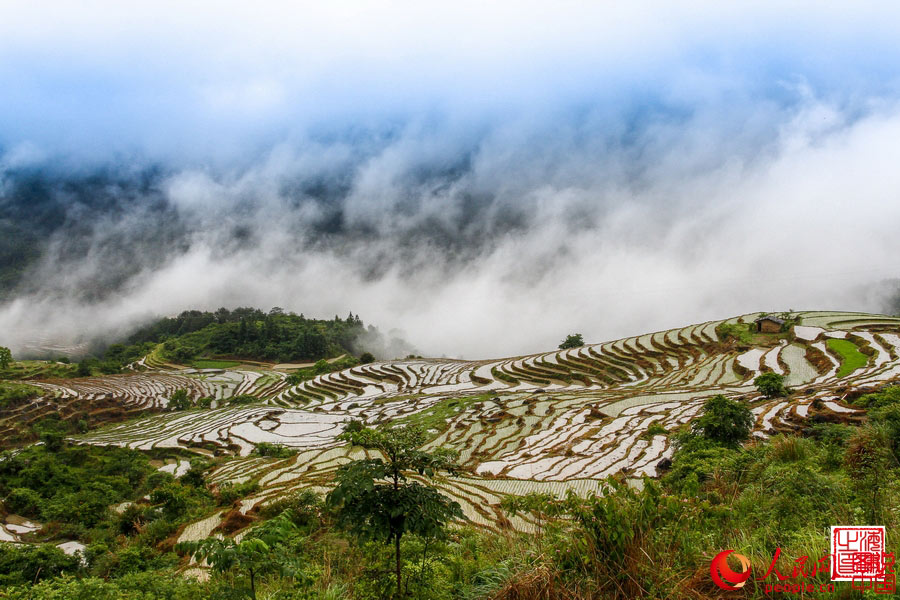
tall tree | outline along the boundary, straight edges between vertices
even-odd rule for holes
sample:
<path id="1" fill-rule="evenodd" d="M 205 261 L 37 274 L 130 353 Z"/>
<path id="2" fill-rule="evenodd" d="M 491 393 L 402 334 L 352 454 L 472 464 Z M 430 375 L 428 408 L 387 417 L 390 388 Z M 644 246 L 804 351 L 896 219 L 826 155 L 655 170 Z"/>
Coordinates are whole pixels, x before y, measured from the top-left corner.
<path id="1" fill-rule="evenodd" d="M 379 430 L 357 427 L 346 429 L 340 438 L 370 450 L 378 451 L 384 458 L 359 459 L 340 467 L 336 475 L 336 486 L 327 498 L 327 503 L 336 509 L 337 524 L 361 539 L 378 540 L 389 544 L 393 541 L 397 596 L 402 598 L 402 575 L 401 538 L 409 532 L 428 540 L 442 535 L 446 524 L 453 519 L 464 517 L 460 505 L 442 494 L 426 482 L 440 471 L 455 473 L 455 451 L 439 448 L 429 453 L 419 449 L 426 440 L 424 432 L 416 427 L 387 427 Z M 422 482 L 410 479 L 416 475 L 420 476 Z"/>

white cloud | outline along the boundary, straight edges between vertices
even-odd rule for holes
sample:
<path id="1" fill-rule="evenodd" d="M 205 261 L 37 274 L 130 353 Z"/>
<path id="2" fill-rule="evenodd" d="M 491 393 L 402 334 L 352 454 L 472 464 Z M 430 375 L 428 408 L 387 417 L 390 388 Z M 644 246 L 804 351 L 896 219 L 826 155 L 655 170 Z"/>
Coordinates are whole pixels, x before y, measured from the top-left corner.
<path id="1" fill-rule="evenodd" d="M 108 257 L 106 240 L 140 230 L 154 213 L 98 216 L 84 262 L 75 266 L 52 254 L 37 277 L 37 293 L 0 308 L 0 329 L 14 348 L 46 332 L 74 339 L 85 331 L 120 331 L 146 314 L 243 304 L 284 307 L 323 317 L 352 310 L 386 330 L 398 326 L 426 353 L 477 357 L 548 349 L 573 330 L 599 340 L 757 310 L 795 308 L 878 309 L 858 287 L 896 274 L 899 175 L 893 163 L 900 132 L 895 3 L 751 3 L 428 2 L 230 3 L 103 2 L 38 4 L 7 1 L 0 31 L 0 127 L 4 171 L 42 161 L 64 172 L 73 165 L 162 165 L 168 174 L 162 191 L 187 228 L 186 249 L 174 249 L 160 262 L 134 260 L 134 277 L 121 291 L 95 303 L 74 300 L 86 282 L 120 264 Z"/>

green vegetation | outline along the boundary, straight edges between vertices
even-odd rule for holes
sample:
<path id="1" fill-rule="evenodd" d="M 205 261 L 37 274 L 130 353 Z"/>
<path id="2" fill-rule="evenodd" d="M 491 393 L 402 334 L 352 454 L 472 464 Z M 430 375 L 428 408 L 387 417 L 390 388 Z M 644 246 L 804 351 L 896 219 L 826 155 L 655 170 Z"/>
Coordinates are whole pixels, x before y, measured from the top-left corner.
<path id="1" fill-rule="evenodd" d="M 155 487 L 171 477 L 155 471 L 145 454 L 115 447 L 103 448 L 84 446 L 66 446 L 62 441 L 62 435 L 48 427 L 42 436 L 43 446 L 31 446 L 16 453 L 6 452 L 0 455 L 0 497 L 5 498 L 4 503 L 11 511 L 29 518 L 71 525 L 74 531 L 83 532 L 96 526 L 108 518 L 108 506 L 148 494 Z"/>
<path id="2" fill-rule="evenodd" d="M 220 599 L 233 597 L 228 586 L 220 582 L 204 583 L 181 577 L 170 570 L 162 571 L 130 572 L 113 579 L 107 579 L 99 576 L 75 577 L 68 574 L 57 578 L 41 580 L 34 585 L 24 585 L 8 588 L 1 597 L 7 600 L 151 600 L 163 599 L 170 600 L 186 600 L 198 598 L 211 599 Z"/>
<path id="3" fill-rule="evenodd" d="M 355 366 L 361 362 L 352 356 L 348 355 L 339 358 L 330 362 L 324 359 L 320 359 L 312 367 L 305 367 L 297 370 L 287 377 L 288 384 L 295 385 L 312 379 L 319 375 L 342 370 Z"/>
<path id="4" fill-rule="evenodd" d="M 239 361 L 213 360 L 206 359 L 202 360 L 196 360 L 191 363 L 191 366 L 196 369 L 227 369 L 239 366 L 241 364 Z"/>
<path id="5" fill-rule="evenodd" d="M 20 425 L 42 444 L 0 454 L 0 519 L 16 514 L 38 523 L 37 531 L 20 534 L 22 545 L 0 545 L 0 598 L 39 600 L 259 599 L 442 600 L 705 598 L 722 594 L 709 579 L 709 558 L 729 547 L 749 557 L 754 575 L 737 597 L 765 598 L 763 575 L 780 548 L 776 568 L 789 575 L 805 555 L 810 565 L 828 551 L 828 525 L 884 523 L 889 540 L 900 534 L 900 385 L 855 397 L 871 380 L 816 383 L 812 410 L 808 419 L 785 409 L 775 427 L 796 432 L 762 440 L 751 436 L 754 418 L 745 400 L 707 396 L 700 414 L 683 426 L 664 412 L 637 409 L 647 429 L 626 431 L 631 448 L 659 450 L 662 434 L 670 460 L 659 463 L 660 479 L 635 481 L 629 469 L 601 482 L 573 479 L 562 486 L 555 482 L 507 480 L 503 472 L 478 479 L 469 468 L 522 450 L 528 460 L 542 458 L 525 441 L 578 413 L 586 419 L 561 435 L 545 456 L 583 460 L 578 444 L 602 433 L 617 417 L 609 417 L 597 399 L 617 400 L 615 390 L 525 391 L 436 398 L 388 366 L 383 381 L 399 385 L 378 397 L 340 399 L 351 407 L 369 406 L 360 418 L 391 423 L 372 430 L 361 420 L 349 421 L 341 438 L 355 446 L 299 453 L 281 444 L 256 443 L 249 457 L 214 456 L 236 447 L 242 433 L 193 449 L 210 455 L 194 459 L 180 478 L 156 469 L 188 455 L 186 450 L 107 448 L 71 445 L 68 438 L 92 417 L 82 406 L 60 402 L 59 417 L 35 422 L 29 413 Z M 227 424 L 232 414 L 247 413 L 262 428 L 268 428 L 282 408 L 268 405 L 265 409 L 158 415 L 143 422 L 152 432 L 135 429 L 101 431 L 92 442 L 137 444 L 184 437 L 191 431 L 222 432 L 221 425 L 206 425 L 207 415 Z M 559 364 L 537 360 L 502 367 L 527 382 L 588 364 L 574 357 L 559 357 Z M 239 389 L 254 392 L 229 399 L 236 405 L 274 399 L 281 375 L 270 372 Z M 349 378 L 310 388 L 312 409 L 329 410 L 333 398 L 366 384 Z M 622 354 L 609 352 L 602 370 L 664 364 L 622 344 Z M 211 397 L 194 400 L 199 388 L 168 384 L 170 408 L 183 411 L 210 404 Z M 321 359 L 289 377 L 293 383 L 358 362 L 349 353 L 333 364 Z M 782 377 L 769 372 L 754 382 L 769 398 L 788 393 Z M 465 473 L 460 473 L 452 453 L 425 445 L 437 436 L 466 451 Z M 36 390 L 21 381 L 0 383 L 0 393 L 24 402 Z M 843 399 L 866 412 L 840 413 L 821 402 L 842 387 Z M 75 366 L 35 363 L 37 372 L 79 368 L 97 374 L 99 361 Z M 67 556 L 54 545 L 73 539 L 86 545 L 80 556 Z M 731 356 L 734 344 L 711 345 L 704 327 L 701 349 Z M 193 581 L 193 559 L 207 561 L 209 581 Z M 854 598 L 844 583 L 817 598 Z M 216 515 L 212 530 L 186 526 Z M 732 385 L 720 374 L 706 374 L 709 384 Z M 87 389 L 132 377 L 82 383 Z M 868 351 L 861 338 L 849 337 L 861 354 Z M 830 582 L 826 575 L 804 580 L 815 585 Z M 21 444 L 16 427 L 4 438 Z M 145 342 L 162 353 L 164 342 Z M 206 536 L 180 545 L 177 540 Z"/>
<path id="6" fill-rule="evenodd" d="M 491 371 L 491 375 L 496 379 L 512 385 L 517 385 L 521 382 L 518 379 L 504 372 L 496 367 L 492 367 Z"/>
<path id="7" fill-rule="evenodd" d="M 79 572 L 81 568 L 79 557 L 66 555 L 62 550 L 52 545 L 21 545 L 1 544 L 0 549 L 0 597 L 4 597 L 3 592 L 3 586 L 25 585 L 43 579 Z"/>
<path id="8" fill-rule="evenodd" d="M 444 529 L 449 521 L 464 517 L 460 505 L 439 492 L 434 487 L 410 480 L 413 474 L 426 478 L 432 478 L 441 470 L 453 473 L 455 453 L 439 448 L 430 453 L 418 449 L 425 441 L 425 433 L 414 427 L 392 427 L 381 430 L 353 428 L 342 434 L 343 438 L 368 450 L 377 450 L 385 458 L 363 459 L 339 467 L 336 477 L 336 486 L 328 496 L 327 503 L 335 509 L 337 526 L 347 530 L 359 539 L 394 543 L 396 598 L 404 596 L 403 588 L 401 543 L 404 535 L 411 534 L 420 537 L 426 544 L 422 557 L 423 564 L 427 560 L 427 542 L 445 537 Z"/>
<path id="9" fill-rule="evenodd" d="M 649 439 L 657 435 L 668 435 L 668 430 L 662 425 L 658 423 L 651 423 L 647 429 L 641 436 L 645 439 Z"/>
<path id="10" fill-rule="evenodd" d="M 152 343 L 142 343 L 133 345 L 113 344 L 107 348 L 102 358 L 91 356 L 83 358 L 74 368 L 74 373 L 69 373 L 65 375 L 57 375 L 64 377 L 85 377 L 120 373 L 125 366 L 138 360 L 153 350 L 156 345 Z"/>
<path id="11" fill-rule="evenodd" d="M 773 372 L 768 372 L 759 376 L 754 379 L 754 383 L 760 393 L 769 398 L 786 396 L 788 392 L 784 385 L 784 376 Z"/>
<path id="12" fill-rule="evenodd" d="M 717 334 L 723 341 L 731 338 L 736 340 L 743 345 L 748 345 L 752 343 L 754 338 L 753 325 L 746 323 L 721 323 L 716 329 Z"/>
<path id="13" fill-rule="evenodd" d="M 425 431 L 435 430 L 439 432 L 446 430 L 449 420 L 457 414 L 465 410 L 470 406 L 477 403 L 490 401 L 492 393 L 485 393 L 480 395 L 458 398 L 447 398 L 420 412 L 406 416 L 399 420 L 399 423 L 408 424 L 418 427 Z"/>
<path id="14" fill-rule="evenodd" d="M 883 409 L 900 404 L 900 385 L 890 385 L 883 388 L 879 392 L 864 395 L 854 400 L 853 404 L 862 408 L 872 409 Z"/>
<path id="15" fill-rule="evenodd" d="M 186 410 L 193 407 L 193 403 L 189 397 L 187 391 L 183 389 L 179 389 L 174 392 L 169 400 L 168 406 L 173 410 L 180 411 Z"/>
<path id="16" fill-rule="evenodd" d="M 45 361 L 30 360 L 26 361 L 16 361 L 10 362 L 6 368 L 0 368 L 0 379 L 7 380 L 39 379 L 56 378 L 64 378 L 74 376 L 77 368 L 75 365 L 63 364 L 53 361 Z"/>
<path id="17" fill-rule="evenodd" d="M 252 454 L 264 457 L 281 458 L 279 459 L 287 458 L 294 456 L 298 453 L 297 449 L 288 447 L 281 444 L 274 444 L 266 442 L 261 442 L 256 444 Z"/>
<path id="18" fill-rule="evenodd" d="M 890 449 L 894 456 L 900 457 L 900 385 L 890 385 L 875 393 L 864 395 L 854 401 L 855 405 L 868 409 L 868 416 L 871 422 L 876 426 L 882 437 L 884 446 Z"/>
<path id="19" fill-rule="evenodd" d="M 346 319 L 319 320 L 285 312 L 277 307 L 266 313 L 258 309 L 240 308 L 230 311 L 222 307 L 214 312 L 186 311 L 173 318 L 164 318 L 134 333 L 128 340 L 130 344 L 163 343 L 163 354 L 166 359 L 179 363 L 192 363 L 195 358 L 234 357 L 285 362 L 304 360 L 316 360 L 346 353 L 356 355 L 355 340 L 367 330 L 359 317 L 351 313 Z"/>
<path id="20" fill-rule="evenodd" d="M 11 352 L 9 348 L 0 346 L 0 369 L 4 370 L 8 368 L 12 361 L 12 356 Z"/>
<path id="21" fill-rule="evenodd" d="M 297 528 L 286 513 L 267 521 L 264 525 L 252 530 L 250 534 L 238 542 L 231 538 L 221 539 L 214 537 L 195 542 L 184 542 L 175 548 L 190 555 L 197 561 L 206 561 L 216 571 L 221 573 L 232 570 L 245 571 L 249 578 L 249 597 L 256 600 L 256 576 L 279 569 L 282 574 L 293 574 L 293 566 L 290 562 L 280 563 L 278 559 L 284 556 L 284 552 L 280 546 L 296 532 Z"/>
<path id="22" fill-rule="evenodd" d="M 737 448 L 749 438 L 754 421 L 752 413 L 745 404 L 737 400 L 732 400 L 722 395 L 715 395 L 704 402 L 702 415 L 691 423 L 691 436 L 681 436 L 681 443 L 686 446 L 697 440 L 703 442 L 702 446 L 709 444 L 731 448 Z"/>
<path id="23" fill-rule="evenodd" d="M 0 497 L 3 503 L 3 513 L 15 513 L 43 524 L 42 529 L 28 535 L 29 542 L 52 542 L 48 545 L 1 546 L 0 551 L 0 586 L 26 585 L 66 575 L 118 578 L 161 569 L 171 570 L 179 560 L 162 542 L 176 531 L 180 523 L 202 517 L 213 504 L 213 497 L 204 487 L 191 485 L 187 476 L 180 482 L 154 468 L 146 454 L 117 447 L 67 446 L 58 428 L 45 424 L 42 430 L 42 444 L 0 454 Z M 106 584 L 98 581 L 90 584 L 63 578 L 47 582 L 43 588 L 47 595 L 24 596 L 22 590 L 0 589 L 0 597 L 6 597 L 63 598 L 71 596 L 52 595 L 57 588 L 102 590 Z M 51 544 L 74 539 L 87 546 L 82 557 L 66 556 Z M 111 507 L 123 502 L 133 503 L 121 512 L 112 511 Z M 112 594 L 93 596 L 84 590 L 84 595 L 71 598 L 118 597 Z M 171 587 L 206 588 L 185 582 Z"/>
<path id="24" fill-rule="evenodd" d="M 679 443 L 670 468 L 659 481 L 645 480 L 640 490 L 614 478 L 605 481 L 603 494 L 590 496 L 531 494 L 501 502 L 510 517 L 528 517 L 535 525 L 534 533 L 494 532 L 462 522 L 444 527 L 450 517 L 459 517 L 448 498 L 436 494 L 437 470 L 453 465 L 443 451 L 419 452 L 423 434 L 412 426 L 375 432 L 356 421 L 344 437 L 370 449 L 370 458 L 346 464 L 338 471 L 335 492 L 326 504 L 308 488 L 277 497 L 254 516 L 231 510 L 234 502 L 260 489 L 254 481 L 206 489 L 202 477 L 177 480 L 152 468 L 146 455 L 128 449 L 44 445 L 0 455 L 0 494 L 5 512 L 17 512 L 45 524 L 29 541 L 79 540 L 87 545 L 82 557 L 69 557 L 50 545 L 24 545 L 0 548 L 0 596 L 24 600 L 285 598 L 374 600 L 386 598 L 447 599 L 556 598 L 706 598 L 718 594 L 708 575 L 710 557 L 729 547 L 748 557 L 754 574 L 741 597 L 765 598 L 763 576 L 779 547 L 778 571 L 789 575 L 801 555 L 817 561 L 828 547 L 827 527 L 837 524 L 884 523 L 890 540 L 900 535 L 900 502 L 897 455 L 900 427 L 900 385 L 855 399 L 856 406 L 868 408 L 870 420 L 862 425 L 816 424 L 799 434 L 748 442 L 747 406 L 723 397 L 711 397 L 693 426 L 674 433 Z M 211 538 L 173 547 L 179 525 L 215 511 L 226 510 L 224 533 L 247 530 L 240 540 Z M 211 579 L 203 583 L 176 574 L 189 555 L 209 560 Z M 135 503 L 120 514 L 108 508 L 124 499 Z M 838 586 L 835 594 L 821 593 L 822 598 L 846 598 L 847 586 Z M 816 585 L 830 582 L 826 574 L 803 580 Z M 465 402 L 489 400 L 481 395 Z"/>
<path id="25" fill-rule="evenodd" d="M 250 394 L 243 394 L 234 396 L 228 399 L 228 405 L 241 405 L 257 403 L 262 400 L 258 397 Z"/>
<path id="26" fill-rule="evenodd" d="M 838 378 L 843 377 L 849 374 L 855 370 L 866 365 L 868 361 L 867 357 L 861 353 L 859 349 L 855 344 L 848 340 L 843 339 L 829 338 L 827 341 L 828 348 L 839 355 L 841 359 L 841 363 L 836 375 Z"/>
<path id="27" fill-rule="evenodd" d="M 62 376 L 89 376 L 119 373 L 126 366 L 151 353 L 159 360 L 190 365 L 198 369 L 228 369 L 242 364 L 238 359 L 289 362 L 317 360 L 346 354 L 357 364 L 352 356 L 361 352 L 355 345 L 360 335 L 380 336 L 376 328 L 365 327 L 359 316 L 351 314 L 344 319 L 336 317 L 330 320 L 308 319 L 302 315 L 287 313 L 276 307 L 266 313 L 256 308 L 219 309 L 215 312 L 185 311 L 176 317 L 163 318 L 136 331 L 123 342 L 110 345 L 100 358 L 90 356 L 83 359 L 73 370 Z M 5 368 L 0 365 L 0 374 L 7 378 L 2 372 Z"/>
<path id="28" fill-rule="evenodd" d="M 559 344 L 559 349 L 566 349 L 579 347 L 584 345 L 583 335 L 579 333 L 574 334 L 569 334 L 562 343 Z"/>
<path id="29" fill-rule="evenodd" d="M 0 408 L 21 404 L 44 394 L 44 391 L 40 388 L 24 384 L 20 384 L 3 381 L 0 381 Z"/>

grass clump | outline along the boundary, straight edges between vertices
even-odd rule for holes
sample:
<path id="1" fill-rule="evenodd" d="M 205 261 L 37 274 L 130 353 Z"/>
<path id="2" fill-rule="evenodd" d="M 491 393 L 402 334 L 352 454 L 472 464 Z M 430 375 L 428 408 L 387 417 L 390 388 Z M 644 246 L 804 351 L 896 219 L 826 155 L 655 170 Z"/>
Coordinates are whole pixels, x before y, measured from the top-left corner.
<path id="1" fill-rule="evenodd" d="M 489 392 L 481 395 L 458 398 L 450 398 L 443 400 L 423 411 L 401 418 L 398 422 L 420 427 L 423 431 L 436 430 L 441 432 L 447 429 L 449 421 L 458 414 L 462 412 L 475 403 L 489 401 L 492 396 Z"/>
<path id="2" fill-rule="evenodd" d="M 650 439 L 658 435 L 668 435 L 669 431 L 662 425 L 658 423 L 653 423 L 648 426 L 647 430 L 640 436 L 644 439 Z"/>
<path id="3" fill-rule="evenodd" d="M 721 340 L 724 341 L 730 338 L 738 341 L 740 344 L 747 345 L 751 344 L 753 340 L 753 333 L 751 330 L 752 325 L 745 323 L 722 323 L 716 327 L 716 331 Z"/>

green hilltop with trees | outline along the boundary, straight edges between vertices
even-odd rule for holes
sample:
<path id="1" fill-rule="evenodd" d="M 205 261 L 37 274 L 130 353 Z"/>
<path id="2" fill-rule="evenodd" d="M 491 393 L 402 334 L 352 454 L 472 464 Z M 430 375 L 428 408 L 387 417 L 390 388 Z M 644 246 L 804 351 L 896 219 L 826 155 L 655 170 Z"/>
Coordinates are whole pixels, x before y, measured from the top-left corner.
<path id="1" fill-rule="evenodd" d="M 346 355 L 369 362 L 375 359 L 362 339 L 378 344 L 384 339 L 375 326 L 366 326 L 358 315 L 351 313 L 345 318 L 321 319 L 309 318 L 275 307 L 267 312 L 257 308 L 220 308 L 215 311 L 187 310 L 174 317 L 161 318 L 141 327 L 123 339 L 107 346 L 94 355 L 85 357 L 70 368 L 58 362 L 53 372 L 46 364 L 43 369 L 49 377 L 84 376 L 119 373 L 126 366 L 150 354 L 162 361 L 205 368 L 226 368 L 239 365 L 242 361 L 292 363 L 313 363 Z M 0 375 L 11 378 L 15 376 L 13 372 L 3 373 L 7 368 L 0 363 Z M 34 376 L 33 372 L 23 373 L 22 378 Z M 64 357 L 60 360 L 67 364 L 70 358 Z M 342 367 L 353 366 L 345 362 Z M 37 360 L 31 366 L 38 366 Z"/>
<path id="2" fill-rule="evenodd" d="M 219 309 L 214 312 L 186 311 L 175 317 L 161 319 L 140 329 L 128 337 L 125 344 L 111 346 L 106 352 L 106 358 L 123 355 L 134 356 L 133 348 L 138 348 L 138 353 L 149 344 L 162 343 L 164 357 L 178 363 L 185 364 L 198 357 L 217 357 L 284 362 L 302 362 L 334 357 L 343 354 L 359 354 L 364 351 L 357 345 L 358 338 L 367 331 L 360 317 L 351 313 L 346 318 L 312 319 L 276 307 L 267 312 L 255 308 Z"/>

